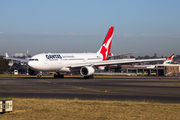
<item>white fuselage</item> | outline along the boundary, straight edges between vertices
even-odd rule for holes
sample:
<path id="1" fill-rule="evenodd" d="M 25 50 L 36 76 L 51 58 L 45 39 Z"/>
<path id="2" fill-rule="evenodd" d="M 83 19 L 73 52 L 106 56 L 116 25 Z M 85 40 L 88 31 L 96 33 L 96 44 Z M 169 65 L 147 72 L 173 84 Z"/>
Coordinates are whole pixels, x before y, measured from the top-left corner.
<path id="1" fill-rule="evenodd" d="M 70 66 L 74 64 L 83 63 L 88 63 L 102 61 L 103 59 L 103 58 L 102 54 L 98 53 L 41 53 L 43 54 L 38 54 L 34 56 L 29 60 L 28 65 L 34 70 L 38 71 L 55 72 L 71 72 L 71 68 L 66 66 Z"/>

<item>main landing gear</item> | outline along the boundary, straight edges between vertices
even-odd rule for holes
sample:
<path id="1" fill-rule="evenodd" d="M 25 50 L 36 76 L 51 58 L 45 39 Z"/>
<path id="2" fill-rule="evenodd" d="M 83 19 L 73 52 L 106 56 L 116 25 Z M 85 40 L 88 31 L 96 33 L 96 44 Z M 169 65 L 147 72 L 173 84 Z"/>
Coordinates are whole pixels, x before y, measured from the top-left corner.
<path id="1" fill-rule="evenodd" d="M 38 74 L 37 77 L 38 79 L 42 79 L 42 75 Z"/>
<path id="2" fill-rule="evenodd" d="M 64 78 L 64 74 L 61 74 L 57 72 L 58 73 L 54 74 L 54 78 Z"/>
<path id="3" fill-rule="evenodd" d="M 94 75 L 89 75 L 91 76 L 84 76 L 84 79 L 93 79 L 94 77 Z"/>

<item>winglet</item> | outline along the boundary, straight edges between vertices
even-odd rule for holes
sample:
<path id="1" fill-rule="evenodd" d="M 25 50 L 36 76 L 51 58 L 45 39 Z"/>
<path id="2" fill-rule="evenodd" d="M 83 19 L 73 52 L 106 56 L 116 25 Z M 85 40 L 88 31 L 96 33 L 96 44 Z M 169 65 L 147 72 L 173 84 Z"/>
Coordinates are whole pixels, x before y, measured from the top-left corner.
<path id="1" fill-rule="evenodd" d="M 9 56 L 6 52 L 5 55 L 7 59 Z"/>

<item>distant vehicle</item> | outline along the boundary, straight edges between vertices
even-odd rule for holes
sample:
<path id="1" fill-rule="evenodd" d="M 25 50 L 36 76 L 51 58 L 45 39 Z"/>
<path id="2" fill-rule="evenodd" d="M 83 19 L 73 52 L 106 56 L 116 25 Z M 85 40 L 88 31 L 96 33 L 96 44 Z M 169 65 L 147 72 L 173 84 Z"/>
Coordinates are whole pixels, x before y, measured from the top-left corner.
<path id="1" fill-rule="evenodd" d="M 18 70 L 14 70 L 14 75 L 18 75 Z"/>
<path id="2" fill-rule="evenodd" d="M 123 64 L 128 64 L 140 62 L 151 61 L 160 61 L 165 60 L 164 58 L 158 59 L 145 59 L 139 60 L 131 59 L 127 60 L 123 59 L 124 60 L 119 59 L 113 60 L 108 60 L 108 53 L 110 53 L 111 46 L 113 35 L 114 27 L 112 26 L 111 25 L 103 43 L 98 52 L 94 53 L 46 53 L 38 54 L 34 56 L 30 59 L 26 59 L 10 58 L 6 52 L 6 59 L 10 59 L 15 60 L 24 61 L 28 62 L 29 68 L 32 69 L 28 71 L 31 72 L 35 71 L 52 72 L 56 72 L 56 74 L 54 74 L 54 78 L 63 78 L 64 76 L 63 72 L 80 72 L 81 75 L 85 77 L 83 78 L 86 79 L 93 78 L 93 75 L 98 66 L 114 65 Z M 38 78 L 41 78 L 41 75 L 43 74 L 38 74 Z"/>
<path id="3" fill-rule="evenodd" d="M 144 71 L 144 75 L 149 75 L 148 71 Z"/>
<path id="4" fill-rule="evenodd" d="M 143 75 L 143 74 L 142 70 L 138 70 L 137 75 Z"/>
<path id="5" fill-rule="evenodd" d="M 151 74 L 152 76 L 156 76 L 156 71 L 155 70 L 151 70 Z"/>

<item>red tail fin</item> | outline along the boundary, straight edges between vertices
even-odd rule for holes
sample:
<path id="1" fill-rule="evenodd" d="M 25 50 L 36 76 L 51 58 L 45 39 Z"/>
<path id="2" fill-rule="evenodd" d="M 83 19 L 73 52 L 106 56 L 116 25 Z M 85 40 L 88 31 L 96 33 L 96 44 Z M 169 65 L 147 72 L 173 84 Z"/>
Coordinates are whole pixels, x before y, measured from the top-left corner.
<path id="1" fill-rule="evenodd" d="M 109 30 L 102 45 L 100 49 L 97 53 L 101 53 L 103 56 L 103 60 L 108 60 L 108 53 L 110 53 L 111 46 L 113 34 L 114 28 L 112 25 L 109 29 Z"/>
<path id="2" fill-rule="evenodd" d="M 174 54 L 172 54 L 172 55 L 167 58 L 167 60 L 162 64 L 171 64 L 171 63 L 173 60 Z"/>

